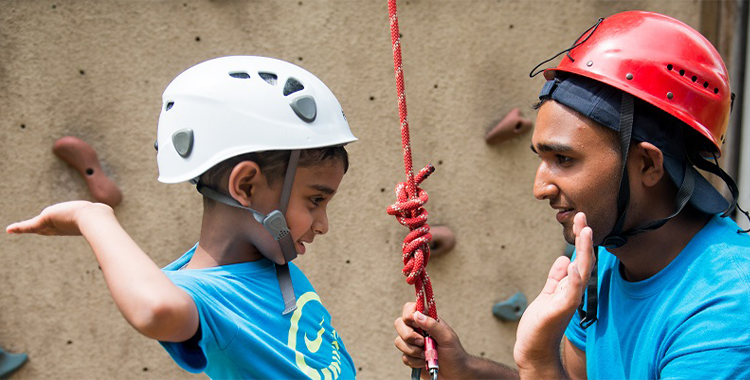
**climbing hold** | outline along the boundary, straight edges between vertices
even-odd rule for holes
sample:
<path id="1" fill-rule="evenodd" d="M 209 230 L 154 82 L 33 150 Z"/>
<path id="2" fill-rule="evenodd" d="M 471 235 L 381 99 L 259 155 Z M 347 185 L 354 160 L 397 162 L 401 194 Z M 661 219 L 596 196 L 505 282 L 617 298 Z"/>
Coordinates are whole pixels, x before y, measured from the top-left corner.
<path id="1" fill-rule="evenodd" d="M 122 201 L 122 194 L 118 187 L 106 176 L 101 168 L 97 154 L 91 146 L 82 140 L 71 136 L 67 136 L 57 140 L 52 149 L 54 154 L 77 170 L 84 178 L 87 184 L 89 191 L 95 200 L 110 205 L 108 206 L 114 207 Z"/>
<path id="2" fill-rule="evenodd" d="M 0 379 L 5 379 L 22 366 L 27 362 L 28 356 L 24 353 L 18 354 L 14 354 L 8 353 L 1 349 L 0 350 Z"/>
<path id="3" fill-rule="evenodd" d="M 431 256 L 440 256 L 452 250 L 456 243 L 454 232 L 449 227 L 442 225 L 438 225 L 436 226 L 431 226 L 430 231 L 433 240 L 430 243 L 430 248 Z"/>
<path id="4" fill-rule="evenodd" d="M 485 140 L 487 144 L 492 145 L 498 144 L 511 138 L 524 133 L 530 129 L 533 125 L 531 120 L 523 117 L 519 108 L 516 107 L 511 110 L 502 120 L 485 135 Z"/>
<path id="5" fill-rule="evenodd" d="M 527 307 L 527 300 L 523 293 L 517 292 L 515 295 L 504 301 L 499 302 L 494 305 L 492 311 L 494 316 L 501 320 L 508 321 L 516 321 L 520 319 Z"/>

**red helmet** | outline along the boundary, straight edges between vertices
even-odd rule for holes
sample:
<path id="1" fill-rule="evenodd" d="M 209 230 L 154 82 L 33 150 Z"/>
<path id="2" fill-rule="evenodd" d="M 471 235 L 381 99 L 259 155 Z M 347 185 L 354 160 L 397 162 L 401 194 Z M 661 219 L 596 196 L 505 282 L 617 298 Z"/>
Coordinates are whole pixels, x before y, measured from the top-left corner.
<path id="1" fill-rule="evenodd" d="M 720 155 L 728 123 L 732 99 L 727 70 L 720 55 L 708 40 L 691 27 L 673 18 L 652 12 L 630 11 L 609 16 L 579 38 L 568 56 L 564 57 L 558 66 L 545 71 L 545 78 L 552 79 L 557 71 L 573 73 L 605 83 L 645 101 L 676 117 L 704 136 L 712 144 L 705 144 L 707 149 Z"/>

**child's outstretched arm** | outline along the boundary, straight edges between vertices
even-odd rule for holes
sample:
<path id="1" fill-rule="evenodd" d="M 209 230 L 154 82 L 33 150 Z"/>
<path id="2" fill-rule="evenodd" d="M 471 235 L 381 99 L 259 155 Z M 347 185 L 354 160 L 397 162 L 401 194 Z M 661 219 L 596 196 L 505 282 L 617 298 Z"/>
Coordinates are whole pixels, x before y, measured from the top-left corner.
<path id="1" fill-rule="evenodd" d="M 123 229 L 116 218 L 112 208 L 104 204 L 81 201 L 74 201 L 57 204 L 44 209 L 40 215 L 28 220 L 12 224 L 5 229 L 9 233 L 34 233 L 42 235 L 83 235 L 93 250 L 103 272 L 105 280 L 117 306 L 125 318 L 134 328 L 147 337 L 163 341 L 181 342 L 190 338 L 196 333 L 199 323 L 199 316 L 194 302 L 189 294 L 173 284 L 154 262 L 137 245 Z"/>

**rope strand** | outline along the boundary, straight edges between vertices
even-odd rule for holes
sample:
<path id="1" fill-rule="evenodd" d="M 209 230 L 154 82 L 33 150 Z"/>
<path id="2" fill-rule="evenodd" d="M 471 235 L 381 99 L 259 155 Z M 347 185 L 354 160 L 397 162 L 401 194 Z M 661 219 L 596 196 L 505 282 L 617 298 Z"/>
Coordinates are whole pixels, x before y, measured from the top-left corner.
<path id="1" fill-rule="evenodd" d="M 397 201 L 387 209 L 388 214 L 396 216 L 399 223 L 409 228 L 410 232 L 406 237 L 402 246 L 404 266 L 403 270 L 407 283 L 415 286 L 417 311 L 424 313 L 435 319 L 438 318 L 430 279 L 425 268 L 429 261 L 430 253 L 429 244 L 432 238 L 429 225 L 427 224 L 428 214 L 423 206 L 428 200 L 428 196 L 425 191 L 418 187 L 435 169 L 432 165 L 428 165 L 419 172 L 415 178 L 413 169 L 406 101 L 404 86 L 400 37 L 396 6 L 396 0 L 389 0 L 388 5 L 394 62 L 394 67 L 400 120 L 404 166 L 406 181 L 398 184 L 395 189 Z"/>

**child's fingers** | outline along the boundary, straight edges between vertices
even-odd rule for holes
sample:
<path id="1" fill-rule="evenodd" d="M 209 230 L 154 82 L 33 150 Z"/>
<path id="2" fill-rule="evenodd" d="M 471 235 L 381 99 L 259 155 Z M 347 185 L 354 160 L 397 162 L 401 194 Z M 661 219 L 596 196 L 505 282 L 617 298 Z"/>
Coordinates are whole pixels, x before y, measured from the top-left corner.
<path id="1" fill-rule="evenodd" d="M 37 216 L 33 218 L 25 221 L 19 222 L 14 223 L 6 227 L 6 232 L 15 234 L 32 233 L 43 234 L 48 227 L 44 222 L 42 216 Z"/>

